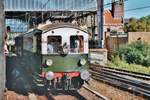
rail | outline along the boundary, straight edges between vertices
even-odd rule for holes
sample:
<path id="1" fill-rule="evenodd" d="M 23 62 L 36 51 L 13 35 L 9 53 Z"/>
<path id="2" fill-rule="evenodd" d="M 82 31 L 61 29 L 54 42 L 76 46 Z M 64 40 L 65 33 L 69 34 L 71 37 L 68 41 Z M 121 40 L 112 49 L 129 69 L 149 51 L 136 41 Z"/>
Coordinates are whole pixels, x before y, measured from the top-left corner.
<path id="1" fill-rule="evenodd" d="M 146 83 L 142 81 L 134 80 L 130 78 L 125 77 L 121 76 L 123 75 L 134 76 L 134 74 L 129 73 L 129 75 L 128 74 L 127 72 L 122 72 L 116 71 L 102 67 L 100 68 L 95 68 L 97 67 L 93 68 L 90 71 L 94 80 L 95 78 L 96 80 L 104 82 L 111 85 L 116 86 L 124 90 L 126 90 L 130 92 L 135 93 L 137 95 L 138 95 L 142 96 L 146 98 L 150 98 L 150 84 Z M 142 78 L 140 77 L 144 78 L 145 76 L 141 77 L 143 76 L 138 76 L 136 73 L 135 76 L 139 78 L 139 77 Z M 150 77 L 146 76 L 146 79 L 150 79 L 148 78 Z"/>
<path id="2" fill-rule="evenodd" d="M 107 67 L 108 66 L 103 66 L 95 64 L 91 64 L 92 67 L 91 68 L 92 70 L 94 65 L 94 69 L 101 70 L 109 71 L 111 73 L 117 73 L 118 74 L 130 76 L 142 79 L 146 80 L 150 80 L 150 74 L 146 74 L 137 72 L 129 71 L 120 69 Z"/>
<path id="3" fill-rule="evenodd" d="M 84 85 L 83 84 L 83 88 L 84 88 L 89 91 L 96 95 L 98 97 L 103 100 L 108 100 L 108 98 L 97 92 L 91 89 Z"/>

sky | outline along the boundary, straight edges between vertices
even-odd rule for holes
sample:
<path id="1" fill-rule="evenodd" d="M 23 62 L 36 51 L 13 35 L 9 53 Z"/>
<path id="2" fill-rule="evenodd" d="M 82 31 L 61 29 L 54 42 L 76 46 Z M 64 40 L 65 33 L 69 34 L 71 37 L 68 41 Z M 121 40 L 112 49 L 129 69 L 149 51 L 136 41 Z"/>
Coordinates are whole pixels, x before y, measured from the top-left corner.
<path id="1" fill-rule="evenodd" d="M 125 18 L 132 18 L 130 17 L 140 18 L 144 16 L 150 15 L 150 4 L 150 0 L 127 0 L 126 2 L 125 0 Z M 148 8 L 135 10 L 131 11 L 126 11 L 126 10 L 131 9 L 142 7 L 147 7 L 145 6 L 149 6 Z M 111 0 L 104 0 L 104 5 L 108 3 L 110 3 Z M 110 6 L 104 6 L 104 9 L 110 9 Z"/>

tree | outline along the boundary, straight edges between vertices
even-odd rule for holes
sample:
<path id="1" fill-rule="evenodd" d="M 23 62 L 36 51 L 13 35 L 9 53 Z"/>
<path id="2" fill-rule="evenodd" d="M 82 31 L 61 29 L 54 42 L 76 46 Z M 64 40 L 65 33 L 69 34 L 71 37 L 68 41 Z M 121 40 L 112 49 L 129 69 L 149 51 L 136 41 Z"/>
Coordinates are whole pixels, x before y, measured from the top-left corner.
<path id="1" fill-rule="evenodd" d="M 125 32 L 132 32 L 130 31 L 135 32 L 137 31 L 137 19 L 133 18 L 130 18 L 129 21 L 129 23 L 125 24 L 125 27 L 124 28 Z"/>
<path id="2" fill-rule="evenodd" d="M 128 23 L 125 23 L 124 27 L 124 31 L 127 32 L 150 32 L 150 14 L 149 16 L 143 17 L 139 18 L 141 19 L 130 18 Z"/>

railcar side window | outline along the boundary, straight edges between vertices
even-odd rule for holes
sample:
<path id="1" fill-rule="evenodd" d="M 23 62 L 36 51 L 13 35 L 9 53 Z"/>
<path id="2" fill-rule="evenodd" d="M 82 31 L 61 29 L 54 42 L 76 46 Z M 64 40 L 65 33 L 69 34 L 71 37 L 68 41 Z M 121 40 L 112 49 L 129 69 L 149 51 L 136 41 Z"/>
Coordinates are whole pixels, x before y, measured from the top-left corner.
<path id="1" fill-rule="evenodd" d="M 20 55 L 21 56 L 22 55 L 23 43 L 23 38 L 22 37 L 18 37 L 15 39 L 16 49 L 16 53 Z"/>
<path id="2" fill-rule="evenodd" d="M 59 47 L 60 49 L 62 39 L 61 36 L 48 36 L 47 41 L 47 52 L 48 54 L 57 53 L 59 52 Z"/>
<path id="3" fill-rule="evenodd" d="M 36 38 L 36 50 L 39 55 L 41 52 L 41 35 L 37 35 Z"/>
<path id="4" fill-rule="evenodd" d="M 75 53 L 80 53 L 84 51 L 84 45 L 83 36 L 71 36 L 70 39 L 70 52 Z"/>
<path id="5" fill-rule="evenodd" d="M 33 49 L 33 37 L 27 37 L 25 38 L 24 38 L 23 42 L 24 40 L 23 44 L 24 42 L 23 47 L 23 48 L 28 51 L 31 51 L 32 53 Z"/>

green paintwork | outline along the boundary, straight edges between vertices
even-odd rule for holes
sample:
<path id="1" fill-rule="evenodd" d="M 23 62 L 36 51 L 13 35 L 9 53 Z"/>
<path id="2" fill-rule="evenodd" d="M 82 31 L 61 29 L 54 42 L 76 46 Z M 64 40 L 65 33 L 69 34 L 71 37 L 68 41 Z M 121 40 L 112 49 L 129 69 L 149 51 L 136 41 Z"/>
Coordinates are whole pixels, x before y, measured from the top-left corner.
<path id="1" fill-rule="evenodd" d="M 35 30 L 25 34 L 23 34 L 15 38 L 16 44 L 16 56 L 8 55 L 7 54 L 6 61 L 6 73 L 7 80 L 6 85 L 8 89 L 16 90 L 16 91 L 20 90 L 22 92 L 27 90 L 32 91 L 36 90 L 38 86 L 38 84 L 48 84 L 49 86 L 49 82 L 44 80 L 46 79 L 40 76 L 42 75 L 40 75 L 42 71 L 46 72 L 50 71 L 57 72 L 80 72 L 81 70 L 88 69 L 89 66 L 88 61 L 88 54 L 70 54 L 64 55 L 60 54 L 44 55 L 41 54 L 41 44 L 42 40 L 41 38 L 42 30 Z M 71 87 L 76 88 L 80 88 L 82 85 L 84 80 L 81 79 L 80 76 L 72 78 L 71 77 L 70 83 L 67 76 L 68 75 L 64 75 L 62 79 L 61 77 L 61 83 L 57 84 L 60 89 L 59 85 L 61 85 L 62 90 L 64 87 L 68 87 L 68 85 L 69 83 Z M 25 37 L 26 39 L 28 37 L 36 37 L 34 42 L 33 43 L 32 47 L 36 46 L 35 50 L 30 49 L 32 50 L 26 48 L 24 41 Z M 46 62 L 47 59 L 52 59 L 53 61 L 53 65 L 51 66 L 46 66 L 45 62 Z M 88 62 L 83 66 L 82 67 L 79 63 L 80 59 L 84 59 L 83 58 Z M 51 85 L 52 89 L 56 84 L 52 83 Z M 44 31 L 46 31 L 52 28 L 49 28 Z M 45 87 L 41 87 L 44 89 L 45 89 Z M 57 28 L 59 28 L 58 25 Z M 72 25 L 71 29 L 73 27 Z M 67 26 L 62 26 L 65 27 Z"/>
<path id="2" fill-rule="evenodd" d="M 88 62 L 88 54 L 69 54 L 65 56 L 55 55 L 43 55 L 42 62 L 44 66 L 46 59 L 51 59 L 53 60 L 53 64 L 52 66 L 48 66 L 45 68 L 43 68 L 43 72 L 44 71 L 48 72 L 47 71 L 62 72 L 78 71 L 81 71 L 83 69 L 87 69 L 89 65 Z M 80 67 L 79 62 L 81 58 L 82 58 L 86 59 L 87 63 L 83 66 L 81 66 Z"/>

